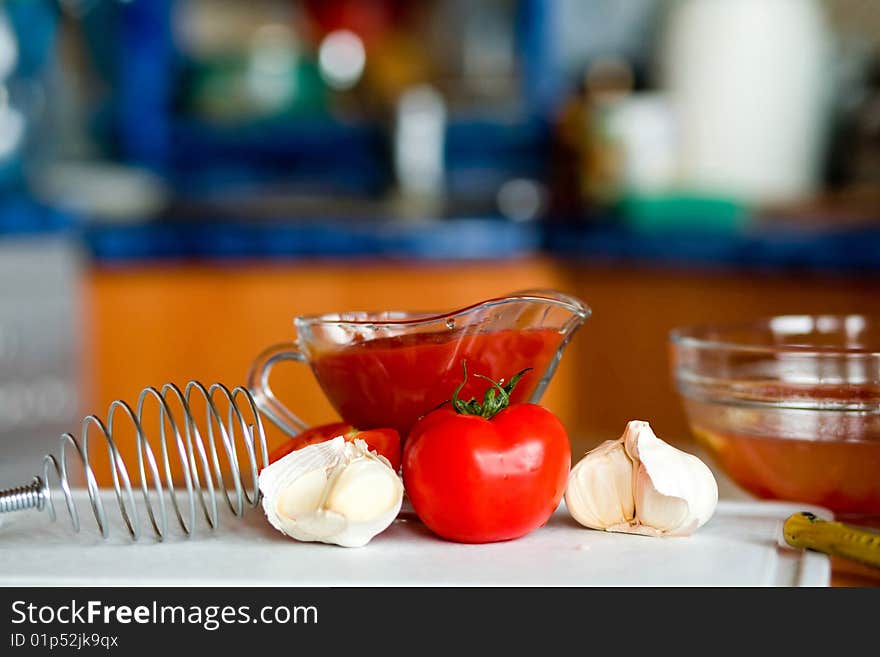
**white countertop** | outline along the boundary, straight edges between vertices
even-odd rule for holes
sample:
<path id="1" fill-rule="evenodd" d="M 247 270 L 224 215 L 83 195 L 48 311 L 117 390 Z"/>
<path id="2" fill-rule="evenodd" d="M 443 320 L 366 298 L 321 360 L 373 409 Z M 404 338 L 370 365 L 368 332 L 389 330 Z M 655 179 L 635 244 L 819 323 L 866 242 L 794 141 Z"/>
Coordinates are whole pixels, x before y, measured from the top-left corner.
<path id="1" fill-rule="evenodd" d="M 364 548 L 352 549 L 293 541 L 272 529 L 259 509 L 250 509 L 242 519 L 227 513 L 216 531 L 209 530 L 203 519 L 190 539 L 176 533 L 160 544 L 148 533 L 134 544 L 118 523 L 107 540 L 99 537 L 86 503 L 79 505 L 83 513 L 83 533 L 73 534 L 64 508 L 59 508 L 59 519 L 51 524 L 46 513 L 31 511 L 7 515 L 0 531 L 0 585 L 65 585 L 76 586 L 131 585 L 288 586 L 545 585 L 824 586 L 829 584 L 830 564 L 824 555 L 793 550 L 779 544 L 781 522 L 790 514 L 806 507 L 779 503 L 723 501 L 711 521 L 691 537 L 660 539 L 587 530 L 573 522 L 562 506 L 545 526 L 523 538 L 505 543 L 466 545 L 439 540 L 417 520 L 402 518 Z M 111 494 L 106 510 L 115 518 L 118 512 Z"/>

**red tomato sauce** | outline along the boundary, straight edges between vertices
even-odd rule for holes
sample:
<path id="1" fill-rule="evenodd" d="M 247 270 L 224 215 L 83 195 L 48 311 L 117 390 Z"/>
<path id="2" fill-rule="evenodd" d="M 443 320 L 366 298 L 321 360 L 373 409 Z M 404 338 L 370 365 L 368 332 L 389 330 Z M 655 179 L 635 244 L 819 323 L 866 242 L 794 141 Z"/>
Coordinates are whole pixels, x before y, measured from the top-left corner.
<path id="1" fill-rule="evenodd" d="M 512 403 L 529 400 L 565 336 L 553 329 L 525 329 L 469 333 L 461 331 L 420 333 L 370 340 L 345 346 L 338 350 L 316 355 L 311 359 L 312 367 L 326 395 L 344 420 L 361 429 L 388 427 L 397 429 L 403 438 L 420 417 L 449 400 L 463 378 L 462 361 L 467 361 L 469 381 L 460 394 L 461 398 L 481 397 L 490 383 L 472 375 L 480 374 L 496 380 L 508 380 L 522 369 L 534 368 L 521 379 L 512 395 Z"/>

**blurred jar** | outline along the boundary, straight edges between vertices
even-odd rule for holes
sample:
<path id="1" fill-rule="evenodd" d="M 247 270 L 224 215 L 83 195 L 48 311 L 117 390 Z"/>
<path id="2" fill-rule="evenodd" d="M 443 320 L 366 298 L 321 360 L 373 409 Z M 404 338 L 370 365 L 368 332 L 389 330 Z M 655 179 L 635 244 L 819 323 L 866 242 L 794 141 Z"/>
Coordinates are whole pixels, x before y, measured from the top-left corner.
<path id="1" fill-rule="evenodd" d="M 749 203 L 774 203 L 795 200 L 814 191 L 820 179 L 828 121 L 829 81 L 829 35 L 820 3 L 816 0 L 682 0 L 672 5 L 662 42 L 662 79 L 670 94 L 680 127 L 680 183 L 688 191 L 734 197 Z"/>
<path id="2" fill-rule="evenodd" d="M 677 128 L 668 100 L 664 94 L 651 92 L 638 92 L 629 95 L 614 105 L 606 118 L 606 133 L 615 145 L 619 153 L 620 169 L 618 173 L 620 193 L 628 195 L 652 195 L 668 193 L 675 185 L 677 147 L 678 141 Z"/>

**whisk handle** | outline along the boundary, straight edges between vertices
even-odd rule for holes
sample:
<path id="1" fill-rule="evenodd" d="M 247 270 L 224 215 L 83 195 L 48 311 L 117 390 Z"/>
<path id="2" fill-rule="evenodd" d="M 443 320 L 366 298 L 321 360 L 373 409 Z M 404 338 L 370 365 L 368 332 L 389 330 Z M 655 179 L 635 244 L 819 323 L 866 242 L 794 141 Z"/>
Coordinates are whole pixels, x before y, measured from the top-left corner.
<path id="1" fill-rule="evenodd" d="M 0 514 L 30 509 L 42 510 L 45 505 L 46 499 L 45 485 L 40 477 L 34 477 L 32 483 L 27 485 L 1 490 L 0 491 Z"/>

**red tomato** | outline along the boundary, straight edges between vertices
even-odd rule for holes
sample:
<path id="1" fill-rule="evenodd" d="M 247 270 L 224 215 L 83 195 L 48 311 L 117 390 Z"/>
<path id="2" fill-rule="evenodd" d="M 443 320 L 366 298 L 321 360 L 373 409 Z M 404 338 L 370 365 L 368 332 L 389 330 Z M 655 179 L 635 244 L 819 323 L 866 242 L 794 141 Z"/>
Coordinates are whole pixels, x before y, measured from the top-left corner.
<path id="1" fill-rule="evenodd" d="M 388 428 L 365 430 L 358 430 L 346 423 L 338 422 L 310 428 L 287 441 L 271 452 L 269 456 L 269 463 L 274 462 L 293 451 L 340 436 L 344 437 L 348 441 L 360 439 L 365 441 L 369 449 L 388 459 L 395 471 L 399 470 L 401 461 L 401 443 L 399 435 L 396 430 Z"/>
<path id="2" fill-rule="evenodd" d="M 462 413 L 446 408 L 430 413 L 415 425 L 405 442 L 403 457 L 403 478 L 406 491 L 416 513 L 429 528 L 442 537 L 458 542 L 479 543 L 508 540 L 520 537 L 545 524 L 558 505 L 563 495 L 570 467 L 571 452 L 567 434 L 561 422 L 548 410 L 538 405 L 525 403 L 511 405 L 488 419 L 479 415 Z"/>

